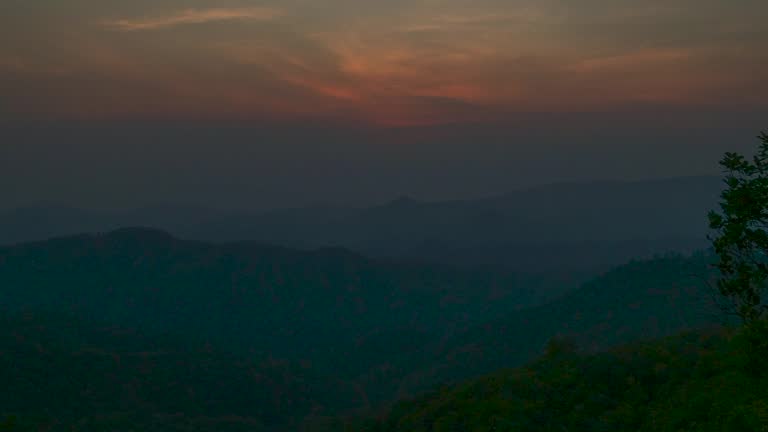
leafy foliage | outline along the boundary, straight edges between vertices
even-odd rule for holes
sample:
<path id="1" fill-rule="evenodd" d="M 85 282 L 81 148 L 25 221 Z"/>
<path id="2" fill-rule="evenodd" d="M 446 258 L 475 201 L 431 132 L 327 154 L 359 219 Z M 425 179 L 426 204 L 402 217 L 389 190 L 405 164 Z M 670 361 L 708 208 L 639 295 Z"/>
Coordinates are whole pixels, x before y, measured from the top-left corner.
<path id="1" fill-rule="evenodd" d="M 604 431 L 608 432 L 725 431 L 765 432 L 768 428 L 768 382 L 754 379 L 742 370 L 745 359 L 743 348 L 744 335 L 720 331 L 710 331 L 684 334 L 659 341 L 625 346 L 606 352 L 587 355 L 570 350 L 553 350 L 525 367 L 505 370 L 452 387 L 447 387 L 415 399 L 398 403 L 382 417 L 346 422 L 349 430 L 376 432 L 516 431 Z"/>
<path id="2" fill-rule="evenodd" d="M 762 133 L 760 137 L 761 143 L 756 155 L 750 160 L 739 154 L 727 153 L 720 163 L 725 170 L 727 189 L 722 193 L 721 214 L 714 211 L 709 213 L 710 225 L 718 234 L 713 240 L 713 246 L 720 259 L 717 265 L 722 275 L 717 285 L 723 295 L 733 298 L 736 304 L 736 312 L 746 321 L 752 321 L 768 317 L 768 305 L 762 300 L 768 278 L 768 197 L 768 134 Z"/>

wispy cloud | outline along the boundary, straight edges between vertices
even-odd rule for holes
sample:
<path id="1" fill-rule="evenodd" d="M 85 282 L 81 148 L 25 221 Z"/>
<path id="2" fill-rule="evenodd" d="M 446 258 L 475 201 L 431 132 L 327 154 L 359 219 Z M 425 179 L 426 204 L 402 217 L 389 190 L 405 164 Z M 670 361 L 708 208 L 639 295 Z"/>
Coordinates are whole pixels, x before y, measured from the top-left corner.
<path id="1" fill-rule="evenodd" d="M 683 64 L 693 56 L 693 50 L 673 49 L 647 49 L 636 52 L 631 52 L 612 56 L 587 59 L 570 66 L 570 70 L 577 72 L 585 72 L 589 73 L 602 71 L 621 70 L 632 69 L 636 70 L 642 67 L 649 67 L 657 69 L 666 64 Z"/>
<path id="2" fill-rule="evenodd" d="M 408 24 L 399 29 L 403 32 L 417 32 L 448 31 L 464 29 L 474 29 L 488 31 L 496 26 L 505 25 L 509 25 L 513 23 L 518 25 L 531 23 L 541 18 L 540 12 L 532 9 L 526 10 L 519 10 L 514 13 L 486 13 L 470 15 L 465 14 L 457 15 L 441 15 L 430 17 L 425 21 Z"/>
<path id="3" fill-rule="evenodd" d="M 266 7 L 252 7 L 250 8 L 223 8 L 201 9 L 186 9 L 175 14 L 159 17 L 147 17 L 136 19 L 123 19 L 108 21 L 103 24 L 109 28 L 122 31 L 131 31 L 152 30 L 182 25 L 197 24 L 212 22 L 234 20 L 246 20 L 269 21 L 284 15 L 283 11 L 279 9 Z"/>
<path id="4" fill-rule="evenodd" d="M 19 71 L 23 71 L 28 70 L 27 66 L 21 61 L 13 58 L 0 58 L 0 69 L 5 69 Z"/>

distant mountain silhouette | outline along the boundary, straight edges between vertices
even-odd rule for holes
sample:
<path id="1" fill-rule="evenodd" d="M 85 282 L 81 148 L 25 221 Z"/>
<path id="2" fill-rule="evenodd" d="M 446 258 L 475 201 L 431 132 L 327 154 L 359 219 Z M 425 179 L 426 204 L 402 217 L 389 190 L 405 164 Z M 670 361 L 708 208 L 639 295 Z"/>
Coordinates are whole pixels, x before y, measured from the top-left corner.
<path id="1" fill-rule="evenodd" d="M 0 214 L 0 244 L 43 239 L 56 235 L 104 231 L 120 227 L 142 225 L 164 229 L 180 236 L 208 241 L 251 241 L 304 249 L 341 246 L 374 257 L 412 260 L 469 267 L 541 272 L 560 271 L 602 271 L 636 257 L 649 257 L 656 253 L 671 251 L 689 252 L 706 246 L 706 212 L 716 206 L 723 185 L 718 177 L 686 177 L 647 181 L 607 181 L 541 186 L 483 199 L 428 202 L 403 196 L 382 205 L 363 208 L 320 206 L 270 211 L 261 213 L 225 212 L 193 207 L 152 207 L 129 212 L 102 212 L 62 208 L 30 208 Z"/>
<path id="2" fill-rule="evenodd" d="M 100 210 L 82 209 L 53 204 L 20 208 L 0 213 L 0 245 L 43 240 L 54 237 L 85 233 L 103 232 L 131 226 L 145 226 L 168 230 L 167 228 L 178 230 L 197 225 L 207 220 L 222 215 L 220 211 L 197 206 L 181 205 L 156 205 L 127 210 Z"/>
<path id="3" fill-rule="evenodd" d="M 288 210 L 256 215 L 234 215 L 194 227 L 186 236 L 211 240 L 254 239 L 265 242 L 304 248 L 326 245 L 340 245 L 372 256 L 404 258 L 475 267 L 502 268 L 524 271 L 580 270 L 603 270 L 632 258 L 670 251 L 690 252 L 706 246 L 706 212 L 717 204 L 723 182 L 717 177 L 687 177 L 643 182 L 600 182 L 543 186 L 485 199 L 433 202 L 424 202 L 402 197 L 380 206 L 361 209 Z"/>
<path id="4" fill-rule="evenodd" d="M 397 198 L 387 203 L 382 207 L 387 208 L 404 208 L 413 207 L 419 205 L 419 201 L 409 196 L 402 195 Z"/>

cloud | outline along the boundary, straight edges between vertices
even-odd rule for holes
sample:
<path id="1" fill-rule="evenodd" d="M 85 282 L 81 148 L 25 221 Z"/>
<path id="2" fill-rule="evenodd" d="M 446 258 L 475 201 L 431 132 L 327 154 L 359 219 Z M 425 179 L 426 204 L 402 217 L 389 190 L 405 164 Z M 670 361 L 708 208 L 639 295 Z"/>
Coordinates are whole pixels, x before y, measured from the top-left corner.
<path id="1" fill-rule="evenodd" d="M 0 38 L 0 70 L 12 83 L 24 78 L 28 84 L 15 90 L 18 101 L 27 99 L 30 110 L 49 109 L 63 115 L 75 110 L 96 114 L 184 116 L 289 118 L 314 115 L 372 119 L 381 123 L 427 123 L 529 111 L 563 112 L 613 109 L 651 101 L 658 104 L 700 106 L 704 104 L 732 106 L 754 100 L 764 104 L 766 89 L 763 79 L 768 63 L 762 44 L 768 34 L 757 18 L 767 12 L 765 0 L 756 0 L 743 8 L 731 8 L 726 0 L 700 0 L 709 6 L 691 11 L 692 0 L 649 0 L 641 5 L 631 0 L 585 0 L 577 9 L 566 0 L 414 0 L 396 0 L 374 3 L 355 0 L 265 0 L 259 3 L 240 0 L 226 5 L 206 0 L 136 0 L 116 10 L 117 0 L 104 0 L 100 9 L 86 8 L 93 0 L 73 0 L 83 8 L 60 7 L 55 13 L 8 21 L 14 38 Z M 24 36 L 33 22 L 45 33 L 77 38 L 77 42 L 53 50 L 47 39 Z M 89 98 L 70 98 L 69 87 L 77 87 Z M 51 90 L 52 76 L 69 81 Z M 124 34 L 151 34 L 153 38 L 124 38 Z M 169 95 L 168 102 L 156 102 L 158 94 Z M 143 9 L 160 2 L 164 9 Z M 100 87 L 92 83 L 94 76 L 102 77 Z M 253 22 L 259 25 L 228 25 Z M 56 105 L 55 100 L 72 101 Z"/>
<path id="2" fill-rule="evenodd" d="M 29 70 L 28 66 L 21 61 L 13 58 L 0 58 L 0 70 L 24 71 Z"/>
<path id="3" fill-rule="evenodd" d="M 692 50 L 674 49 L 661 49 L 649 50 L 648 49 L 640 51 L 611 56 L 586 59 L 570 66 L 570 71 L 592 73 L 590 72 L 631 69 L 636 70 L 642 67 L 647 67 L 658 68 L 667 64 L 683 64 L 692 58 L 693 54 Z"/>
<path id="4" fill-rule="evenodd" d="M 458 30 L 463 28 L 486 31 L 510 25 L 515 25 L 530 24 L 541 20 L 545 18 L 540 11 L 531 8 L 517 10 L 513 13 L 509 12 L 501 13 L 459 14 L 450 15 L 446 14 L 428 17 L 426 22 L 419 22 L 402 27 L 400 31 L 407 32 L 438 31 L 445 31 Z"/>
<path id="5" fill-rule="evenodd" d="M 267 7 L 253 7 L 249 8 L 223 8 L 201 9 L 187 9 L 175 14 L 161 17 L 152 17 L 136 19 L 123 19 L 108 21 L 104 24 L 110 28 L 122 31 L 132 31 L 151 30 L 193 24 L 201 24 L 211 22 L 235 20 L 246 20 L 269 21 L 284 15 L 283 10 Z"/>

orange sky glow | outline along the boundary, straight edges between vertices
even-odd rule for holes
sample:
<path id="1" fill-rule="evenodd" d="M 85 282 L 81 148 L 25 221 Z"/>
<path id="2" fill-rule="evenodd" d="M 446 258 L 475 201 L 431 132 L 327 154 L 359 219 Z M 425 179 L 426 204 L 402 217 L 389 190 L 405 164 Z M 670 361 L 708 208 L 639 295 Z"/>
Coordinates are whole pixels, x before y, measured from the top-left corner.
<path id="1" fill-rule="evenodd" d="M 142 118 L 209 119 L 312 119 L 394 126 L 497 120 L 516 112 L 578 112 L 622 109 L 637 106 L 748 108 L 767 105 L 768 88 L 768 3 L 762 0 L 651 0 L 640 2 L 633 0 L 473 0 L 311 1 L 307 0 L 223 1 L 142 0 L 127 2 L 112 0 L 8 0 L 0 19 L 0 113 L 10 117 L 103 119 Z"/>

